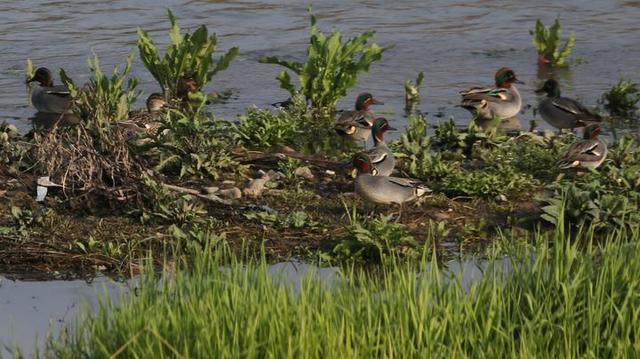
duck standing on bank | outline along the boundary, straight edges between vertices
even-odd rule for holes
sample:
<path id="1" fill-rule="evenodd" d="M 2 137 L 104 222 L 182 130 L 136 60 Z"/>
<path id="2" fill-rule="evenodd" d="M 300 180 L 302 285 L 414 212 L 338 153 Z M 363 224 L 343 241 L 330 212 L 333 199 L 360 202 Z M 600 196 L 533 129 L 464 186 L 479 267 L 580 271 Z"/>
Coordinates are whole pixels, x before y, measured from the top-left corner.
<path id="1" fill-rule="evenodd" d="M 52 73 L 46 68 L 40 66 L 35 72 L 32 78 L 28 79 L 25 83 L 29 84 L 37 81 L 37 85 L 32 87 L 31 91 L 31 103 L 39 112 L 59 114 L 70 112 L 71 95 L 67 87 L 63 85 L 54 86 Z"/>
<path id="2" fill-rule="evenodd" d="M 369 93 L 362 93 L 356 98 L 355 111 L 344 111 L 338 119 L 334 128 L 338 134 L 353 141 L 363 141 L 365 149 L 366 147 L 366 141 L 371 134 L 371 130 L 375 117 L 373 113 L 369 109 L 370 106 L 376 104 L 384 104 L 378 101 Z"/>
<path id="3" fill-rule="evenodd" d="M 394 170 L 395 164 L 395 157 L 393 153 L 387 145 L 384 139 L 384 132 L 397 129 L 391 127 L 385 118 L 380 117 L 374 120 L 371 131 L 375 147 L 364 153 L 369 157 L 373 167 L 372 174 L 378 176 L 390 176 Z"/>
<path id="4" fill-rule="evenodd" d="M 416 200 L 432 191 L 421 182 L 414 179 L 384 176 L 375 176 L 372 174 L 373 166 L 368 155 L 364 153 L 359 153 L 354 156 L 353 165 L 356 169 L 358 174 L 355 180 L 355 192 L 366 201 L 378 204 L 396 204 L 399 206 L 398 221 L 402 213 L 403 204 Z"/>
<path id="5" fill-rule="evenodd" d="M 571 145 L 562 159 L 558 162 L 558 166 L 562 169 L 576 168 L 589 169 L 594 169 L 600 166 L 606 158 L 607 154 L 607 145 L 602 141 L 598 137 L 601 132 L 601 127 L 598 125 L 590 125 L 584 128 L 583 139 Z"/>
<path id="6" fill-rule="evenodd" d="M 543 119 L 552 126 L 560 130 L 565 129 L 572 129 L 585 126 L 592 123 L 602 122 L 601 117 L 593 113 L 577 101 L 572 99 L 561 96 L 560 87 L 557 81 L 553 79 L 549 79 L 544 83 L 543 87 L 535 91 L 538 94 L 546 93 L 548 95 L 538 104 L 538 111 Z"/>
<path id="7" fill-rule="evenodd" d="M 461 107 L 467 109 L 477 117 L 484 119 L 491 119 L 495 116 L 501 119 L 506 119 L 515 116 L 520 112 L 522 105 L 521 95 L 513 83 L 523 84 L 523 82 L 517 79 L 515 73 L 511 68 L 503 67 L 498 70 L 495 75 L 495 87 L 481 88 L 483 87 L 474 87 L 468 90 L 460 92 L 462 98 L 461 103 Z"/>

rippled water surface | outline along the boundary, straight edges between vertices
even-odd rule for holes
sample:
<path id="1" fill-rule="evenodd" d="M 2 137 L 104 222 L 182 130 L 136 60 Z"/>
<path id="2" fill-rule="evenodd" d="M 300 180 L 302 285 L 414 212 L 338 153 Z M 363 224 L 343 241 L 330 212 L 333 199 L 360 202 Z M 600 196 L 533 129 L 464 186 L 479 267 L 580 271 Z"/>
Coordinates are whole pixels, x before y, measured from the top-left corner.
<path id="1" fill-rule="evenodd" d="M 384 45 L 395 44 L 350 93 L 341 105 L 350 108 L 358 91 L 367 89 L 386 103 L 376 109 L 403 126 L 403 82 L 424 69 L 426 77 L 421 110 L 432 113 L 443 112 L 445 117 L 453 116 L 463 123 L 469 118 L 466 111 L 456 107 L 459 90 L 472 84 L 491 84 L 495 69 L 510 65 L 527 84 L 521 87 L 525 103 L 536 104 L 534 89 L 545 75 L 538 72 L 535 53 L 529 32 L 538 17 L 548 24 L 559 14 L 566 31 L 574 31 L 578 35 L 573 57 L 583 58 L 585 62 L 557 75 L 563 84 L 565 94 L 577 97 L 592 107 L 604 91 L 622 76 L 640 82 L 640 1 L 489 1 L 485 0 L 385 1 L 352 1 L 325 0 L 315 2 L 314 9 L 323 30 L 339 29 L 348 36 L 373 28 L 378 31 L 374 41 Z M 228 103 L 211 107 L 214 113 L 232 119 L 249 105 L 264 106 L 287 97 L 274 78 L 279 69 L 275 66 L 256 63 L 259 56 L 270 54 L 302 59 L 306 45 L 308 28 L 307 1 L 201 1 L 150 1 L 61 1 L 5 0 L 0 4 L 0 86 L 3 90 L 0 99 L 0 121 L 6 119 L 26 131 L 31 125 L 28 119 L 35 112 L 28 104 L 22 72 L 28 57 L 38 66 L 46 66 L 56 70 L 63 67 L 79 82 L 87 79 L 86 59 L 95 51 L 107 67 L 123 63 L 128 52 L 135 51 L 136 27 L 147 29 L 160 42 L 167 42 L 165 6 L 173 9 L 183 27 L 192 28 L 203 23 L 218 34 L 221 48 L 239 46 L 243 54 L 228 70 L 216 76 L 207 90 L 233 90 L 235 95 Z M 147 94 L 159 89 L 138 60 L 132 73 L 141 78 L 141 89 Z M 523 127 L 533 117 L 532 111 L 527 111 L 522 117 Z"/>

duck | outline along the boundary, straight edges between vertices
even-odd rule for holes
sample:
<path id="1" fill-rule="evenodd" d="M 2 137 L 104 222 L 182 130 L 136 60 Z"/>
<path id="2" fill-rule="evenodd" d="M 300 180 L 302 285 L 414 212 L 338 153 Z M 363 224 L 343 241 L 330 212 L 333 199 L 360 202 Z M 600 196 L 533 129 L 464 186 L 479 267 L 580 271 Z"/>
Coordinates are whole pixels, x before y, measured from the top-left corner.
<path id="1" fill-rule="evenodd" d="M 420 181 L 415 179 L 386 176 L 377 176 L 372 174 L 374 168 L 369 157 L 366 153 L 359 153 L 353 156 L 353 165 L 357 171 L 357 176 L 355 180 L 355 192 L 366 201 L 378 204 L 394 204 L 399 206 L 400 210 L 396 221 L 400 218 L 403 206 L 406 203 L 412 202 L 428 194 L 432 191 Z"/>
<path id="2" fill-rule="evenodd" d="M 508 67 L 501 67 L 495 74 L 495 87 L 474 87 L 459 93 L 462 97 L 460 106 L 468 110 L 478 118 L 489 119 L 496 117 L 503 119 L 514 117 L 520 112 L 522 105 L 522 100 L 519 92 L 514 83 L 523 84 L 525 83 L 517 79 L 514 71 Z"/>
<path id="3" fill-rule="evenodd" d="M 366 147 L 366 142 L 371 134 L 371 129 L 376 116 L 368 109 L 372 105 L 379 104 L 383 104 L 383 103 L 374 98 L 370 93 L 366 92 L 358 95 L 355 105 L 355 111 L 344 111 L 337 120 L 334 129 L 342 137 L 355 141 L 363 141 L 365 149 Z"/>
<path id="4" fill-rule="evenodd" d="M 601 132 L 601 127 L 595 123 L 584 128 L 583 139 L 572 144 L 567 151 L 562 159 L 558 163 L 559 169 L 568 169 L 572 168 L 593 170 L 600 166 L 606 158 L 608 152 L 606 144 L 602 141 L 598 137 Z"/>
<path id="5" fill-rule="evenodd" d="M 43 66 L 37 69 L 32 77 L 26 81 L 27 85 L 37 81 L 37 85 L 32 87 L 31 92 L 31 102 L 38 112 L 55 114 L 70 113 L 71 102 L 72 100 L 69 89 L 63 85 L 59 85 L 55 86 L 53 82 L 53 77 L 51 71 Z"/>
<path id="6" fill-rule="evenodd" d="M 384 133 L 387 131 L 392 131 L 397 130 L 390 126 L 388 121 L 384 117 L 379 117 L 374 120 L 371 131 L 374 143 L 374 147 L 368 151 L 365 152 L 373 165 L 372 174 L 378 176 L 390 176 L 394 170 L 395 164 L 395 157 L 393 153 L 387 145 L 384 139 Z"/>
<path id="7" fill-rule="evenodd" d="M 599 115 L 593 113 L 577 101 L 572 99 L 561 96 L 560 87 L 557 81 L 553 79 L 548 79 L 541 88 L 535 91 L 538 95 L 545 93 L 547 96 L 538 104 L 538 111 L 543 119 L 552 126 L 560 130 L 565 129 L 572 129 L 603 121 Z"/>
<path id="8" fill-rule="evenodd" d="M 176 86 L 176 97 L 184 102 L 189 101 L 189 94 L 199 92 L 200 88 L 195 78 L 195 71 L 188 71 L 178 78 Z"/>
<path id="9" fill-rule="evenodd" d="M 145 132 L 155 132 L 159 126 L 157 121 L 158 117 L 167 106 L 167 102 L 164 95 L 160 93 L 153 93 L 146 99 L 146 111 L 142 110 L 136 110 L 129 113 L 129 118 L 123 121 L 119 121 L 118 125 L 125 129 L 127 138 L 133 138 L 136 133 Z"/>

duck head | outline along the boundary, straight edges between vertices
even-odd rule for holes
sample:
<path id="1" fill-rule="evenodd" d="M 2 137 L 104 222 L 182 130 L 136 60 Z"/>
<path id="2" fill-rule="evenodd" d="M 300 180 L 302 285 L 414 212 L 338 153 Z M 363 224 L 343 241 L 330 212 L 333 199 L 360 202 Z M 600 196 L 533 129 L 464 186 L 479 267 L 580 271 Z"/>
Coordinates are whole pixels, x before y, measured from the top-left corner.
<path id="1" fill-rule="evenodd" d="M 188 99 L 188 94 L 197 92 L 199 90 L 199 86 L 195 78 L 195 72 L 191 71 L 187 71 L 185 74 L 179 77 L 177 82 L 176 91 L 176 96 L 181 99 L 185 100 Z"/>
<path id="2" fill-rule="evenodd" d="M 364 153 L 356 153 L 353 158 L 353 166 L 356 174 L 372 174 L 373 170 L 373 166 L 369 157 L 369 156 Z"/>
<path id="3" fill-rule="evenodd" d="M 387 131 L 392 131 L 397 129 L 391 127 L 386 119 L 382 117 L 378 117 L 380 118 L 376 118 L 372 126 L 372 132 L 374 143 L 376 144 L 384 141 L 384 133 Z"/>
<path id="4" fill-rule="evenodd" d="M 163 94 L 157 93 L 153 93 L 147 98 L 146 102 L 146 106 L 149 113 L 153 113 L 158 112 L 167 104 Z"/>
<path id="5" fill-rule="evenodd" d="M 368 111 L 369 107 L 370 106 L 376 104 L 383 104 L 383 103 L 377 100 L 369 93 L 360 93 L 356 99 L 355 108 L 358 111 Z"/>
<path id="6" fill-rule="evenodd" d="M 597 139 L 600 134 L 602 131 L 601 127 L 598 125 L 594 124 L 588 126 L 584 128 L 583 133 L 583 138 L 586 139 Z"/>
<path id="7" fill-rule="evenodd" d="M 547 94 L 548 97 L 560 97 L 560 88 L 559 84 L 556 80 L 552 79 L 548 79 L 543 85 L 541 88 L 536 90 L 535 93 L 539 94 L 543 94 L 543 93 Z"/>
<path id="8" fill-rule="evenodd" d="M 38 82 L 41 86 L 46 87 L 52 87 L 53 85 L 53 78 L 52 74 L 49 69 L 42 67 L 41 67 L 37 69 L 32 77 L 26 81 L 27 84 L 33 82 Z"/>
<path id="9" fill-rule="evenodd" d="M 515 73 L 511 68 L 507 67 L 503 67 L 498 69 L 495 75 L 495 82 L 497 87 L 506 88 L 511 87 L 511 84 L 514 83 L 524 84 L 525 83 L 517 79 Z"/>

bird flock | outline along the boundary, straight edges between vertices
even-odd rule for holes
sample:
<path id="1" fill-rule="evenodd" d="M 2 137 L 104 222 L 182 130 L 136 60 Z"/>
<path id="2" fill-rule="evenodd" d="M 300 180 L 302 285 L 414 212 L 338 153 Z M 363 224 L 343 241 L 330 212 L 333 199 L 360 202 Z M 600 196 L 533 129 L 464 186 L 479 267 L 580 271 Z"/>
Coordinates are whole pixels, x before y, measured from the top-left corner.
<path id="1" fill-rule="evenodd" d="M 335 132 L 348 140 L 363 143 L 364 151 L 353 156 L 353 163 L 355 179 L 355 192 L 366 201 L 381 204 L 399 204 L 401 214 L 403 204 L 413 201 L 431 192 L 420 180 L 392 176 L 395 165 L 395 157 L 383 138 L 387 131 L 394 130 L 385 118 L 375 116 L 370 107 L 377 104 L 383 104 L 368 93 L 362 93 L 356 97 L 355 110 L 342 112 L 335 122 Z M 561 96 L 560 88 L 557 81 L 550 79 L 535 93 L 547 95 L 538 105 L 538 112 L 545 121 L 559 130 L 584 127 L 583 139 L 572 144 L 558 164 L 561 169 L 577 168 L 596 169 L 606 159 L 607 145 L 598 138 L 601 131 L 599 124 L 602 119 L 575 100 Z M 507 119 L 515 116 L 520 112 L 522 105 L 522 98 L 515 84 L 522 83 L 511 68 L 502 67 L 495 74 L 495 86 L 483 87 L 474 87 L 460 92 L 461 98 L 460 106 L 468 110 L 478 119 Z M 31 102 L 38 111 L 44 113 L 66 113 L 70 110 L 71 98 L 69 90 L 63 85 L 54 86 L 52 73 L 43 66 L 35 71 L 33 76 L 27 80 L 28 84 L 35 83 L 31 90 Z M 147 110 L 149 114 L 157 114 L 166 104 L 163 94 L 153 93 L 147 100 Z M 187 77 L 182 79 L 184 91 L 191 92 Z M 367 151 L 366 144 L 371 135 L 375 146 Z M 132 122 L 133 127 L 141 125 Z"/>

